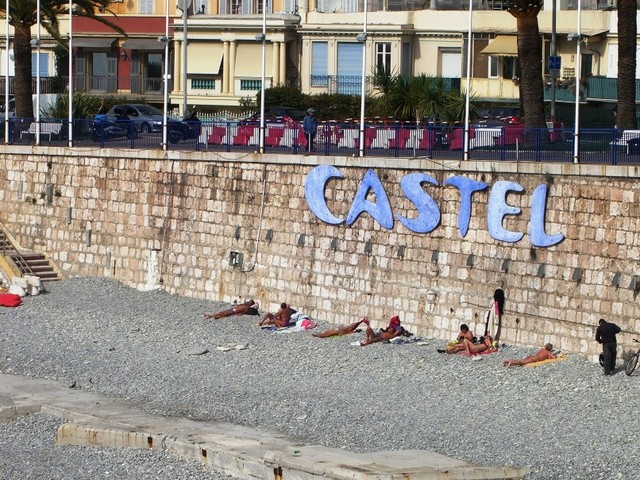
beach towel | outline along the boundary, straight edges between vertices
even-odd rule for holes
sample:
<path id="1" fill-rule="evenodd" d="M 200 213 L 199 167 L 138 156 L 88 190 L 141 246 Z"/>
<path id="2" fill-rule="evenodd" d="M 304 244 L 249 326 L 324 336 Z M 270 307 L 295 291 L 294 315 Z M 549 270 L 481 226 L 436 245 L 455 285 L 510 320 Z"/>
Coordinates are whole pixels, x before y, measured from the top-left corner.
<path id="1" fill-rule="evenodd" d="M 317 323 L 312 320 L 309 316 L 299 313 L 291 317 L 296 320 L 290 323 L 287 327 L 277 327 L 273 325 L 263 326 L 262 329 L 273 333 L 283 334 L 284 333 L 291 333 L 308 330 L 317 327 Z"/>
<path id="2" fill-rule="evenodd" d="M 484 351 L 477 353 L 471 354 L 466 351 L 458 352 L 457 355 L 460 355 L 470 357 L 475 357 L 481 355 L 485 355 L 492 354 L 498 352 L 498 348 L 491 348 Z"/>
<path id="3" fill-rule="evenodd" d="M 559 356 L 555 359 L 549 359 L 537 362 L 535 362 L 523 365 L 525 367 L 536 367 L 544 364 L 553 363 L 558 361 L 562 361 L 567 359 L 567 355 L 562 355 L 560 356 Z"/>

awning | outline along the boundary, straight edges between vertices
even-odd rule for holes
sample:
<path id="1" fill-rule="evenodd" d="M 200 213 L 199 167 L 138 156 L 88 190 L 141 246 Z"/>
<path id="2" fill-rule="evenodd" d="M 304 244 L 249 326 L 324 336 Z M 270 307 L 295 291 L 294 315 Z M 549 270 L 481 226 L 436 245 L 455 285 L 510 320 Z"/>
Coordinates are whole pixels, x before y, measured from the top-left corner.
<path id="1" fill-rule="evenodd" d="M 246 77 L 261 78 L 262 54 L 262 44 L 243 42 L 239 42 L 237 48 L 235 70 L 235 77 Z M 267 43 L 266 50 L 266 67 L 265 76 L 272 77 L 272 46 Z"/>
<path id="2" fill-rule="evenodd" d="M 164 45 L 156 39 L 128 39 L 123 43 L 122 48 L 128 49 L 132 49 L 146 51 L 160 51 L 164 49 Z"/>
<path id="3" fill-rule="evenodd" d="M 115 38 L 107 38 L 103 37 L 99 38 L 91 38 L 73 37 L 73 47 L 94 48 L 110 48 L 115 40 Z"/>
<path id="4" fill-rule="evenodd" d="M 218 75 L 220 70 L 224 49 L 222 42 L 201 43 L 189 42 L 187 45 L 187 51 L 188 73 L 195 74 Z"/>
<path id="5" fill-rule="evenodd" d="M 492 40 L 491 40 L 487 47 L 484 48 L 481 53 L 486 55 L 497 56 L 517 56 L 518 52 L 517 47 L 517 36 L 513 35 L 498 35 Z"/>

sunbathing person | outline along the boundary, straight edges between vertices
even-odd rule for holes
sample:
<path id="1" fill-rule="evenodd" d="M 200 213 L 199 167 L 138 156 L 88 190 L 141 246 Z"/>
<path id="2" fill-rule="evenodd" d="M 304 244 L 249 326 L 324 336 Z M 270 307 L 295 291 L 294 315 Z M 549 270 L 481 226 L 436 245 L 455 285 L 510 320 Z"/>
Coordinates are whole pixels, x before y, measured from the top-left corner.
<path id="1" fill-rule="evenodd" d="M 360 342 L 360 346 L 364 346 L 385 341 L 386 340 L 390 340 L 399 336 L 402 335 L 405 330 L 400 324 L 400 320 L 398 316 L 391 317 L 391 319 L 389 324 L 386 329 L 382 329 L 378 332 L 374 332 L 372 328 L 367 324 L 366 333 L 366 338 Z"/>
<path id="2" fill-rule="evenodd" d="M 280 306 L 280 309 L 274 314 L 267 312 L 263 317 L 259 324 L 261 326 L 274 325 L 280 328 L 288 327 L 291 322 L 291 318 L 294 311 L 290 307 L 290 306 L 283 302 Z"/>
<path id="3" fill-rule="evenodd" d="M 491 337 L 487 335 L 486 337 L 481 337 L 478 343 L 473 344 L 475 343 L 465 338 L 463 343 L 467 352 L 471 355 L 477 354 L 485 351 L 491 348 L 492 341 Z"/>
<path id="4" fill-rule="evenodd" d="M 237 305 L 230 309 L 224 310 L 217 313 L 204 313 L 203 316 L 205 318 L 211 318 L 218 319 L 231 316 L 245 314 L 247 313 L 252 314 L 257 314 L 257 309 L 258 305 L 253 300 L 249 300 L 241 304 Z"/>
<path id="5" fill-rule="evenodd" d="M 341 336 L 349 334 L 355 332 L 358 327 L 363 323 L 368 326 L 369 322 L 366 317 L 361 320 L 357 322 L 351 323 L 350 325 L 346 325 L 336 328 L 312 334 L 315 337 L 321 338 L 325 338 L 335 336 Z"/>
<path id="6" fill-rule="evenodd" d="M 468 324 L 460 324 L 460 331 L 455 341 L 449 344 L 444 350 L 440 349 L 436 350 L 440 353 L 447 353 L 452 354 L 461 352 L 466 350 L 466 345 L 465 347 L 464 340 L 466 339 L 473 342 L 474 338 L 473 333 L 469 329 Z"/>
<path id="7" fill-rule="evenodd" d="M 552 344 L 548 343 L 534 355 L 528 356 L 520 360 L 516 359 L 506 360 L 503 363 L 504 366 L 522 366 L 528 364 L 542 361 L 550 359 L 555 359 L 558 357 L 551 352 L 553 348 Z"/>

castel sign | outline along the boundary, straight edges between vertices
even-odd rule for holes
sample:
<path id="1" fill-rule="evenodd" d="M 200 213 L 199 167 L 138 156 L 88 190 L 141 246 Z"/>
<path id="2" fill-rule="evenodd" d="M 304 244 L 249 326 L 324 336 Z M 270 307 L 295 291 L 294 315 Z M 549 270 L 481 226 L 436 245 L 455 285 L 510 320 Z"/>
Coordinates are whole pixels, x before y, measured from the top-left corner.
<path id="1" fill-rule="evenodd" d="M 330 179 L 340 179 L 345 177 L 335 166 L 321 165 L 313 169 L 307 176 L 305 187 L 305 197 L 310 210 L 323 222 L 336 225 L 341 224 L 352 225 L 363 212 L 369 213 L 383 228 L 392 229 L 394 225 L 394 213 L 384 186 L 379 178 L 371 169 L 367 170 L 354 197 L 346 218 L 337 217 L 328 208 L 325 193 L 326 186 Z M 441 218 L 441 212 L 437 203 L 422 186 L 425 184 L 440 186 L 434 178 L 424 173 L 410 173 L 401 178 L 400 186 L 405 197 L 415 206 L 416 214 L 413 218 L 408 218 L 396 212 L 395 217 L 400 223 L 413 232 L 423 234 L 431 232 L 439 226 Z M 490 236 L 497 241 L 512 243 L 520 241 L 525 233 L 504 229 L 504 217 L 521 215 L 521 208 L 507 204 L 507 197 L 510 192 L 524 193 L 524 187 L 513 181 L 497 181 L 491 186 L 488 200 L 487 227 Z M 545 233 L 545 218 L 548 188 L 547 184 L 539 184 L 531 194 L 531 215 L 529 225 L 529 235 L 532 246 L 539 247 L 548 247 L 558 244 L 566 237 L 561 233 L 549 234 Z M 460 194 L 460 209 L 458 213 L 458 229 L 462 238 L 467 234 L 470 220 L 472 203 L 475 193 L 486 190 L 489 184 L 461 176 L 451 176 L 444 181 L 443 185 L 457 188 Z M 375 194 L 376 203 L 366 199 L 370 191 Z"/>

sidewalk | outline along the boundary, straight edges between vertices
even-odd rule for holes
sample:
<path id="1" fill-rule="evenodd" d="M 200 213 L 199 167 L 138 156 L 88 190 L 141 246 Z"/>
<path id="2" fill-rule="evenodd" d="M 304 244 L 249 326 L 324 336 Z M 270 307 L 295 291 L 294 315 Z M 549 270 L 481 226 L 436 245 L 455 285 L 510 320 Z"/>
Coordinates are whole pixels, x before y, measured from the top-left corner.
<path id="1" fill-rule="evenodd" d="M 482 467 L 427 451 L 417 450 L 360 454 L 322 446 L 301 444 L 276 434 L 233 425 L 213 422 L 201 422 L 180 418 L 151 415 L 135 410 L 123 402 L 78 389 L 68 388 L 52 381 L 0 374 L 0 422 L 7 422 L 19 416 L 40 412 L 63 418 L 68 422 L 59 427 L 55 440 L 57 445 L 78 445 L 120 448 L 149 448 L 166 449 L 180 457 L 198 460 L 214 469 L 239 478 L 283 479 L 310 480 L 319 478 L 367 480 L 398 479 L 450 480 L 459 479 L 519 479 L 529 472 L 525 469 L 492 467 Z"/>

